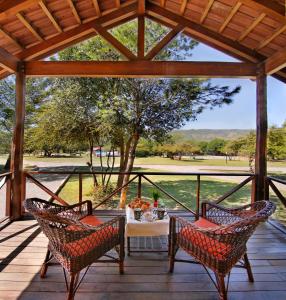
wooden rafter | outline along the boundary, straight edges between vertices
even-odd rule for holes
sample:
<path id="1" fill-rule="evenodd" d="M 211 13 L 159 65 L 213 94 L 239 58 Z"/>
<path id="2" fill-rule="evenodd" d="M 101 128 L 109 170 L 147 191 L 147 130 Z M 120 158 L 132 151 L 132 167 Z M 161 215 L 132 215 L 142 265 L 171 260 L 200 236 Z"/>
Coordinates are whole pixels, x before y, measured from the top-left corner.
<path id="1" fill-rule="evenodd" d="M 238 41 L 242 41 L 260 22 L 265 18 L 266 14 L 264 13 L 263 13 L 259 15 L 247 29 L 243 32 L 242 33 L 238 39 Z"/>
<path id="2" fill-rule="evenodd" d="M 286 48 L 284 48 L 284 49 L 277 52 L 273 55 L 267 59 L 266 58 L 265 65 L 265 70 L 266 74 L 271 75 L 284 68 L 285 66 L 286 68 Z"/>
<path id="3" fill-rule="evenodd" d="M 137 55 L 139 59 L 144 59 L 145 51 L 145 19 L 144 15 L 139 15 L 138 18 L 138 29 L 137 46 Z"/>
<path id="4" fill-rule="evenodd" d="M 101 24 L 110 23 L 107 27 L 108 29 L 113 26 L 118 25 L 127 20 L 136 16 L 137 3 L 133 3 L 131 4 L 111 12 L 94 20 L 78 26 L 70 30 L 59 34 L 34 46 L 24 50 L 17 56 L 22 60 L 41 59 L 53 54 L 62 49 L 74 43 L 82 40 L 96 34 L 94 27 L 95 24 Z"/>
<path id="5" fill-rule="evenodd" d="M 274 39 L 285 31 L 286 31 L 286 25 L 283 25 L 283 26 L 279 28 L 272 34 L 262 42 L 260 44 L 257 48 L 257 50 L 258 50 L 266 46 Z"/>
<path id="6" fill-rule="evenodd" d="M 38 0 L 2 0 L 0 4 L 0 20 L 13 16 L 19 12 L 20 12 L 30 7 L 34 4 L 35 4 L 40 1 Z"/>
<path id="7" fill-rule="evenodd" d="M 7 52 L 5 49 L 1 48 L 0 49 L 0 66 L 4 68 L 7 71 L 12 72 L 16 72 L 17 70 L 17 64 L 19 61 L 20 60 L 16 57 Z"/>
<path id="8" fill-rule="evenodd" d="M 219 30 L 220 33 L 222 33 L 229 23 L 233 17 L 237 12 L 242 4 L 240 3 L 242 2 L 237 2 L 235 6 L 234 6 L 229 14 L 222 25 Z"/>
<path id="9" fill-rule="evenodd" d="M 43 39 L 41 36 L 33 27 L 26 19 L 21 13 L 17 13 L 16 15 L 17 17 L 26 28 L 37 38 L 40 42 L 44 40 Z"/>
<path id="10" fill-rule="evenodd" d="M 95 9 L 97 16 L 101 16 L 101 11 L 99 5 L 98 0 L 92 0 L 93 5 Z"/>
<path id="11" fill-rule="evenodd" d="M 160 4 L 163 8 L 164 6 L 165 8 L 166 0 L 160 0 Z"/>
<path id="12" fill-rule="evenodd" d="M 73 0 L 66 0 L 68 3 L 77 22 L 77 23 L 81 24 L 81 19 L 76 8 L 74 3 Z"/>
<path id="13" fill-rule="evenodd" d="M 43 1 L 39 1 L 39 4 L 45 14 L 49 19 L 53 25 L 59 33 L 62 32 L 62 29 L 52 14 L 49 10 L 47 6 Z"/>
<path id="14" fill-rule="evenodd" d="M 95 23 L 94 28 L 99 35 L 109 43 L 117 50 L 126 58 L 129 60 L 135 60 L 138 58 L 127 48 L 117 39 L 104 28 L 100 25 Z"/>
<path id="15" fill-rule="evenodd" d="M 173 29 L 159 42 L 153 47 L 145 57 L 146 60 L 151 60 L 168 45 L 178 34 L 184 30 L 184 26 L 183 26 L 179 24 Z"/>
<path id="16" fill-rule="evenodd" d="M 214 2 L 214 0 L 208 0 L 208 2 L 200 19 L 200 23 L 203 23 L 207 16 Z"/>
<path id="17" fill-rule="evenodd" d="M 24 47 L 15 39 L 8 33 L 2 28 L 0 26 L 0 34 L 1 34 L 12 43 L 22 50 L 23 50 Z"/>
<path id="18" fill-rule="evenodd" d="M 189 0 L 182 0 L 182 2 L 180 8 L 180 14 L 183 15 L 184 15 L 188 1 Z"/>
<path id="19" fill-rule="evenodd" d="M 88 61 L 32 61 L 30 62 L 26 62 L 25 68 L 27 76 L 69 76 L 92 77 L 162 77 L 203 77 L 207 78 L 212 77 L 222 77 L 220 78 L 231 77 L 255 78 L 256 74 L 256 65 L 247 63 L 219 62 L 183 62 L 161 61 L 133 61 L 131 62 L 121 61 L 104 62 Z"/>

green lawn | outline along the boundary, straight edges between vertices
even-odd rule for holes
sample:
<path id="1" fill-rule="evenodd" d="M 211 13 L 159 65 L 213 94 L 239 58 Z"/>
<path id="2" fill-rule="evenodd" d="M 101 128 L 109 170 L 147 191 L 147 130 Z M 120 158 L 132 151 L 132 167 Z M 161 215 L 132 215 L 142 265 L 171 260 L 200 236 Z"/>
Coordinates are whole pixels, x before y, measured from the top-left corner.
<path id="1" fill-rule="evenodd" d="M 135 160 L 135 164 L 140 165 L 170 165 L 187 166 L 191 165 L 198 166 L 223 166 L 244 167 L 248 167 L 248 160 L 234 160 L 226 162 L 224 159 L 194 159 L 178 160 L 174 160 L 167 158 L 160 157 L 154 156 L 156 157 L 136 158 Z M 56 163 L 59 162 L 69 162 L 80 163 L 84 164 L 88 161 L 88 157 L 89 156 L 85 155 L 80 156 L 75 156 L 49 157 L 25 156 L 24 159 L 27 164 L 31 161 L 52 162 Z M 280 161 L 274 162 L 270 161 L 272 162 L 268 162 L 268 166 L 273 167 L 286 167 L 286 161 Z M 95 158 L 95 163 L 99 163 L 99 158 Z M 116 158 L 116 163 L 118 163 L 120 159 Z"/>

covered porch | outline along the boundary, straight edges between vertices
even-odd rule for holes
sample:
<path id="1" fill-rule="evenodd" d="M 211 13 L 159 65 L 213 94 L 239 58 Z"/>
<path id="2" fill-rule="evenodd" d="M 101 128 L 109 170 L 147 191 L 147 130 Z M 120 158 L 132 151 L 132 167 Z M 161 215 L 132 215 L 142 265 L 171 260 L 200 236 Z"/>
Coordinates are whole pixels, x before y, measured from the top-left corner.
<path id="1" fill-rule="evenodd" d="M 269 186 L 286 207 L 286 200 L 275 184 L 285 182 L 279 179 L 267 177 L 266 147 L 267 139 L 267 76 L 271 75 L 285 83 L 286 79 L 285 65 L 286 61 L 285 38 L 286 23 L 284 1 L 212 1 L 175 0 L 159 1 L 98 1 L 94 0 L 66 1 L 66 5 L 61 6 L 58 1 L 2 1 L 0 8 L 1 35 L 0 44 L 0 77 L 4 78 L 11 74 L 16 74 L 16 106 L 15 125 L 11 155 L 11 167 L 9 172 L 0 175 L 6 190 L 5 196 L 6 216 L 1 224 L 3 228 L 0 233 L 1 262 L 0 287 L 2 299 L 64 299 L 66 290 L 61 268 L 57 266 L 52 266 L 48 277 L 42 281 L 39 276 L 39 270 L 46 251 L 47 240 L 41 232 L 35 220 L 27 219 L 22 205 L 26 197 L 26 178 L 32 179 L 32 173 L 23 170 L 23 153 L 25 109 L 25 82 L 27 76 L 92 77 L 171 77 L 242 78 L 256 80 L 256 140 L 255 173 L 228 193 L 215 200 L 221 202 L 245 184 L 252 182 L 252 186 L 249 201 L 269 199 Z M 166 254 L 136 254 L 126 258 L 126 275 L 119 275 L 113 266 L 94 265 L 76 294 L 84 299 L 147 299 L 178 299 L 217 299 L 217 292 L 201 266 L 177 263 L 174 275 L 168 274 L 168 258 Z M 271 222 L 260 226 L 248 243 L 249 254 L 256 282 L 248 283 L 245 270 L 234 269 L 230 279 L 229 298 L 282 299 L 285 292 L 286 270 L 286 240 L 285 230 L 279 224 Z M 154 61 L 155 56 L 171 42 L 180 32 L 236 58 L 242 62 L 198 62 Z M 111 44 L 127 61 L 104 61 L 48 61 L 43 59 L 71 45 L 96 35 L 100 36 Z M 110 34 L 107 30 L 133 19 L 138 19 L 138 44 L 137 53 L 132 52 Z M 171 28 L 170 32 L 146 54 L 144 51 L 145 17 Z M 152 239 L 142 238 L 134 240 L 131 246 L 150 249 L 166 246 L 166 241 L 158 238 Z M 192 174 L 198 177 L 196 211 L 182 213 L 188 218 L 200 217 L 200 174 Z M 65 205 L 66 201 L 40 183 L 35 182 L 53 199 Z M 104 220 L 122 212 L 107 212 L 94 210 Z M 80 186 L 81 176 L 79 173 L 79 203 L 81 199 Z M 26 29 L 19 31 L 19 26 Z"/>

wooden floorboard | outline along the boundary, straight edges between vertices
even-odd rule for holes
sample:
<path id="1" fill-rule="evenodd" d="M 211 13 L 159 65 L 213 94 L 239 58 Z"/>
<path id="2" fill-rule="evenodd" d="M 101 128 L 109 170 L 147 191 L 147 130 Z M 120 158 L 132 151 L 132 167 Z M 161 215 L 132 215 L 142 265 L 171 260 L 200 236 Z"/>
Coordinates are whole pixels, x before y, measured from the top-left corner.
<path id="1" fill-rule="evenodd" d="M 174 274 L 168 274 L 168 260 L 167 253 L 132 253 L 130 257 L 126 257 L 125 264 L 125 275 L 119 275 L 117 265 L 100 263 L 92 265 L 76 295 L 76 299 L 111 300 L 144 300 L 174 300 L 180 299 L 209 300 L 218 299 L 218 295 L 212 283 L 201 266 L 181 263 L 176 263 Z M 32 300 L 45 299 L 60 300 L 65 299 L 66 295 L 64 277 L 61 268 L 57 265 L 50 267 L 46 278 L 42 280 L 39 275 L 39 270 L 45 254 L 47 243 L 46 237 L 41 233 L 37 224 L 34 220 L 25 220 L 12 223 L 0 232 L 0 300 L 21 299 Z M 229 300 L 242 300 L 246 299 L 257 300 L 286 300 L 286 235 L 268 223 L 259 226 L 257 230 L 248 243 L 248 251 L 255 279 L 255 283 L 249 283 L 244 269 L 234 268 L 230 277 L 229 294 Z M 166 249 L 167 241 L 165 237 L 155 238 L 132 238 L 131 243 L 132 250 L 161 249 Z M 178 252 L 182 259 L 189 257 L 183 252 Z M 113 217 L 107 214 L 104 219 Z"/>

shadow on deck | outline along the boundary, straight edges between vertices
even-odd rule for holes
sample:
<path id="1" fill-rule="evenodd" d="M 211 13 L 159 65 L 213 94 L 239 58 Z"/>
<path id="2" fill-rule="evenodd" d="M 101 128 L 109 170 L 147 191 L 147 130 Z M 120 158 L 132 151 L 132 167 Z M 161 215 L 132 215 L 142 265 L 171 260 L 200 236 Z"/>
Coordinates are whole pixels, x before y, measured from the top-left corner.
<path id="1" fill-rule="evenodd" d="M 125 299 L 137 300 L 146 299 L 150 300 L 187 299 L 218 299 L 218 294 L 203 268 L 199 265 L 176 263 L 174 274 L 168 274 L 168 258 L 167 253 L 132 253 L 131 257 L 126 257 L 125 264 L 125 275 L 119 275 L 117 265 L 99 263 L 92 266 L 77 293 L 75 299 L 114 299 L 118 300 Z M 50 299 L 54 300 L 65 299 L 66 291 L 63 273 L 60 266 L 50 266 L 46 279 L 40 279 L 39 270 L 45 255 L 47 243 L 46 237 L 41 233 L 36 221 L 29 219 L 21 221 L 14 222 L 0 232 L 0 299 Z M 268 222 L 259 226 L 248 244 L 248 251 L 254 273 L 255 283 L 249 283 L 244 269 L 234 268 L 230 278 L 229 299 L 250 299 L 254 300 L 267 299 L 284 300 L 286 291 L 286 234 L 278 230 Z M 161 238 L 133 238 L 131 248 L 167 248 L 166 238 Z M 180 251 L 179 256 L 184 257 L 184 253 Z"/>

